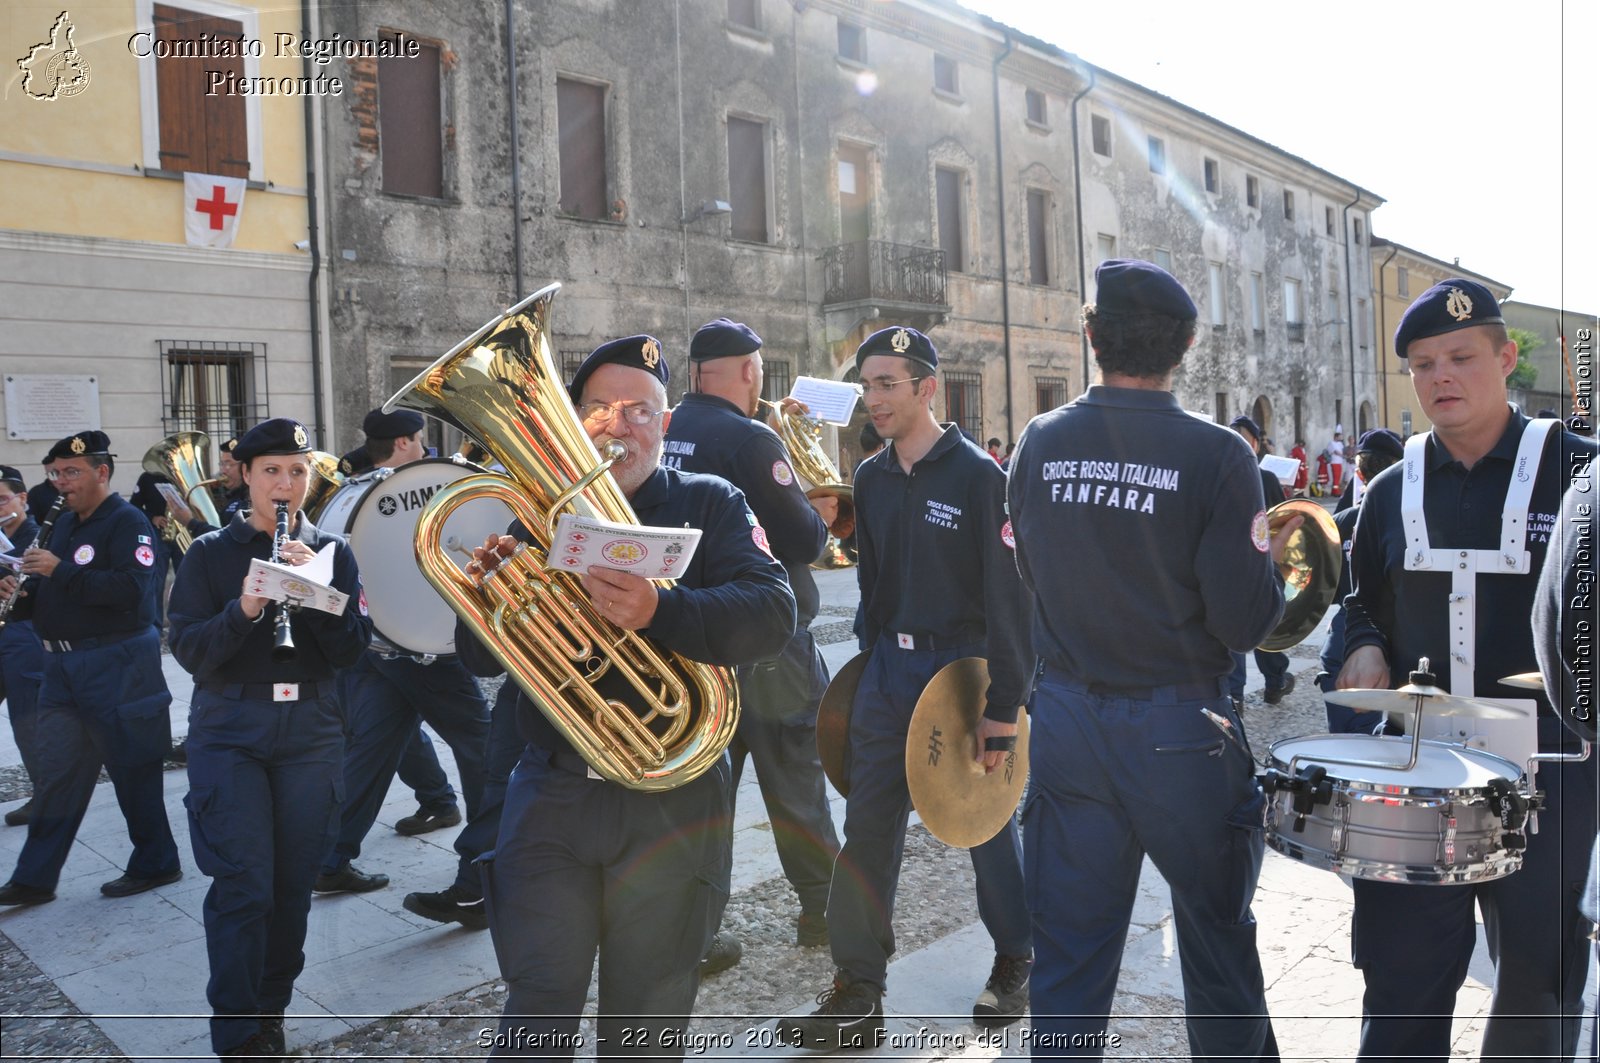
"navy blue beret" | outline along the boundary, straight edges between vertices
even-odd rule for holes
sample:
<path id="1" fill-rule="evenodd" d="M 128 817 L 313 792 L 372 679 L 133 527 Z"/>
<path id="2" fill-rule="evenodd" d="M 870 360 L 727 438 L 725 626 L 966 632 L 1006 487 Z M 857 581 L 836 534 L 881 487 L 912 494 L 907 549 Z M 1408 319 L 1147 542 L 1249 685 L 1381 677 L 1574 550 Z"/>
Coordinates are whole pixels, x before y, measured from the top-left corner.
<path id="1" fill-rule="evenodd" d="M 877 331 L 867 337 L 856 351 L 855 364 L 858 374 L 865 359 L 875 355 L 883 355 L 907 358 L 924 364 L 930 369 L 937 369 L 939 355 L 928 337 L 914 328 L 897 326 Z"/>
<path id="2" fill-rule="evenodd" d="M 569 395 L 575 404 L 581 401 L 584 386 L 591 375 L 600 367 L 607 364 L 617 364 L 641 370 L 654 376 L 665 386 L 669 379 L 669 370 L 660 342 L 652 336 L 641 334 L 607 342 L 598 347 L 585 358 L 569 386 Z"/>
<path id="3" fill-rule="evenodd" d="M 363 431 L 369 439 L 392 440 L 410 436 L 422 430 L 425 425 L 425 419 L 421 414 L 409 409 L 398 409 L 386 413 L 381 407 L 369 412 L 363 420 Z"/>
<path id="4" fill-rule="evenodd" d="M 238 437 L 230 437 L 219 445 L 219 452 L 231 455 L 238 443 Z"/>
<path id="5" fill-rule="evenodd" d="M 4 482 L 14 484 L 18 490 L 25 489 L 25 483 L 18 469 L 10 466 L 0 465 L 0 482 Z"/>
<path id="6" fill-rule="evenodd" d="M 1250 416 L 1241 414 L 1235 417 L 1229 422 L 1229 427 L 1235 429 L 1244 428 L 1259 443 L 1263 438 L 1263 434 L 1258 424 Z"/>
<path id="7" fill-rule="evenodd" d="M 1395 352 L 1401 358 L 1407 358 L 1409 342 L 1474 326 L 1488 324 L 1504 324 L 1499 305 L 1490 291 L 1481 284 L 1461 278 L 1450 278 L 1429 288 L 1408 307 L 1401 319 L 1394 337 Z"/>
<path id="8" fill-rule="evenodd" d="M 1095 271 L 1096 293 L 1094 304 L 1099 311 L 1126 314 L 1161 314 L 1182 320 L 1197 319 L 1198 311 L 1192 299 L 1179 282 L 1167 271 L 1152 263 L 1139 260 L 1108 259 L 1100 264 Z"/>
<path id="9" fill-rule="evenodd" d="M 689 357 L 690 362 L 700 362 L 728 357 L 747 355 L 762 348 L 762 338 L 746 325 L 723 317 L 716 319 L 702 326 L 695 332 L 690 344 Z"/>
<path id="10" fill-rule="evenodd" d="M 281 455 L 310 453 L 311 449 L 308 431 L 300 422 L 289 418 L 272 418 L 252 427 L 240 437 L 233 451 L 233 457 L 241 463 L 248 463 L 255 457 L 263 455 Z"/>
<path id="11" fill-rule="evenodd" d="M 109 450 L 109 438 L 103 431 L 91 430 L 74 434 L 55 443 L 45 457 L 45 464 L 58 459 L 91 456 L 111 457 Z"/>
<path id="12" fill-rule="evenodd" d="M 1393 431 L 1385 428 L 1368 430 L 1360 436 L 1357 445 L 1357 454 L 1367 452 L 1389 456 L 1396 460 L 1402 459 L 1404 455 L 1404 445 L 1399 435 Z"/>
<path id="13" fill-rule="evenodd" d="M 355 476 L 373 469 L 373 462 L 364 444 L 349 451 L 340 458 L 338 469 L 345 476 Z"/>

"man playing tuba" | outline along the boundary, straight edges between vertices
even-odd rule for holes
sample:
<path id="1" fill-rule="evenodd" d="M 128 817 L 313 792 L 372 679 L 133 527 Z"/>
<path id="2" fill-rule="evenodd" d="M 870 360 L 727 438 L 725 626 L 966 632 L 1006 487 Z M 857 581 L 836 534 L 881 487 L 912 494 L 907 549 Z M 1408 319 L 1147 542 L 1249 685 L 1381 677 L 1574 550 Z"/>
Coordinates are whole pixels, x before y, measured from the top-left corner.
<path id="1" fill-rule="evenodd" d="M 508 994 L 492 1054 L 571 1058 L 595 956 L 599 952 L 597 1055 L 628 1054 L 675 1059 L 698 991 L 700 960 L 711 941 L 729 892 L 731 868 L 730 766 L 726 754 L 704 774 L 665 792 L 643 792 L 601 779 L 524 694 L 516 699 L 520 732 L 530 740 L 507 788 L 497 850 L 481 860 L 490 928 Z M 597 613 L 619 628 L 644 633 L 664 648 L 698 661 L 733 667 L 778 655 L 794 632 L 795 599 L 742 495 L 724 481 L 659 467 L 667 423 L 667 367 L 658 340 L 642 335 L 609 342 L 588 355 L 569 389 L 586 433 L 598 447 L 616 439 L 627 452 L 609 471 L 644 525 L 701 528 L 704 539 L 674 586 L 666 588 L 633 574 L 592 568 L 581 582 Z M 498 674 L 502 667 L 465 623 L 457 622 L 456 645 L 468 668 L 482 677 Z M 496 564 L 516 543 L 509 535 L 476 550 L 471 572 Z M 519 522 L 512 535 L 532 539 Z"/>

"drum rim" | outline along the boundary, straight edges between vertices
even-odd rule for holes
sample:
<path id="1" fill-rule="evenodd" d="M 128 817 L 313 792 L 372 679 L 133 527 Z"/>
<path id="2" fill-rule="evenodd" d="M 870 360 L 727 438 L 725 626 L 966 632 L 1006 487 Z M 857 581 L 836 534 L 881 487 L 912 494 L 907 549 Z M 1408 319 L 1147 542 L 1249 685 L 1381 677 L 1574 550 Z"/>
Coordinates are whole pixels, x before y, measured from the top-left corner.
<path id="1" fill-rule="evenodd" d="M 1314 758 L 1302 757 L 1301 764 L 1307 766 L 1315 765 L 1327 768 L 1329 780 L 1337 782 L 1347 792 L 1357 792 L 1390 799 L 1413 795 L 1463 803 L 1472 803 L 1471 798 L 1485 799 L 1488 795 L 1486 786 L 1411 786 L 1347 778 L 1336 773 L 1350 766 L 1334 764 L 1323 764 Z M 1410 739 L 1404 737 L 1350 734 L 1327 734 L 1281 739 L 1269 746 L 1267 771 L 1283 778 L 1291 778 L 1287 770 L 1292 757 L 1279 757 L 1278 750 L 1289 743 L 1325 738 L 1368 740 L 1402 748 L 1409 746 Z M 1487 751 L 1432 739 L 1422 739 L 1420 746 L 1468 755 L 1470 759 L 1483 759 L 1495 762 L 1509 771 L 1501 777 L 1526 796 L 1530 790 L 1522 785 L 1523 773 L 1507 758 Z M 1397 769 L 1383 769 L 1398 774 L 1406 774 Z"/>
<path id="2" fill-rule="evenodd" d="M 1269 829 L 1265 839 L 1267 845 L 1279 854 L 1318 870 L 1325 870 L 1373 881 L 1423 885 L 1459 885 L 1487 881 L 1508 876 L 1522 868 L 1523 851 L 1504 848 L 1493 849 L 1484 859 L 1470 864 L 1450 865 L 1443 870 L 1437 865 L 1414 865 L 1333 855 L 1324 850 L 1297 843 Z"/>

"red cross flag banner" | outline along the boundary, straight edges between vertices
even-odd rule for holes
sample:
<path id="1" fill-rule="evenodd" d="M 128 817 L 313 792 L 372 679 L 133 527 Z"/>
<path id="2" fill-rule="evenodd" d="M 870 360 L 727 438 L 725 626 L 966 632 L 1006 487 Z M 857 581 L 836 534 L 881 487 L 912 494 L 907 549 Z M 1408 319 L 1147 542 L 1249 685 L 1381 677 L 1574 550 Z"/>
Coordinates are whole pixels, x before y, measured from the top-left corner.
<path id="1" fill-rule="evenodd" d="M 217 176 L 190 172 L 184 174 L 185 218 L 186 243 L 191 246 L 231 247 L 237 232 L 246 184 L 245 178 Z"/>

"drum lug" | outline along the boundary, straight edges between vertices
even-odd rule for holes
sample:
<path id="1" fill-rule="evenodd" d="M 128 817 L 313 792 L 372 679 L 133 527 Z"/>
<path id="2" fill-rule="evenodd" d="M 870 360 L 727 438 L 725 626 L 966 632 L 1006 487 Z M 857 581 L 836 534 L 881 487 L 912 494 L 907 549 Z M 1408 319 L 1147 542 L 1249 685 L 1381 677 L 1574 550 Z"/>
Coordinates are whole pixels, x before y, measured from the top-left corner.
<path id="1" fill-rule="evenodd" d="M 1327 769 L 1319 764 L 1301 770 L 1294 778 L 1280 782 L 1279 786 L 1293 794 L 1291 806 L 1296 815 L 1292 828 L 1296 833 L 1303 832 L 1307 816 L 1319 805 L 1331 803 L 1333 791 L 1332 783 L 1327 778 Z"/>

